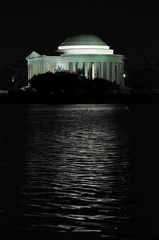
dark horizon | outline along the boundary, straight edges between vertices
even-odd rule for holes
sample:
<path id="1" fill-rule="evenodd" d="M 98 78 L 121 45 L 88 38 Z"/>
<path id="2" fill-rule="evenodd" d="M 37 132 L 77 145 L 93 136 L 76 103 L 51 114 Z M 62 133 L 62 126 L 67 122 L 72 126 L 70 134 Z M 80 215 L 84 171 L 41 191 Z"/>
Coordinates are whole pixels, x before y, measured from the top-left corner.
<path id="1" fill-rule="evenodd" d="M 115 54 L 122 54 L 125 58 L 125 66 L 129 67 L 142 68 L 146 60 L 158 60 L 159 51 L 158 44 L 159 40 L 158 23 L 159 18 L 158 13 L 159 7 L 158 3 L 131 4 L 130 2 L 125 4 L 123 2 L 107 1 L 107 4 L 103 6 L 90 2 L 83 2 L 81 1 L 79 5 L 76 5 L 70 1 L 59 6 L 56 2 L 53 7 L 50 1 L 46 1 L 44 6 L 36 3 L 35 2 L 30 5 L 26 3 L 18 3 L 14 2 L 14 5 L 4 3 L 0 5 L 2 10 L 0 18 L 2 24 L 0 41 L 1 45 L 0 52 L 0 70 L 7 67 L 16 61 L 24 59 L 33 51 L 35 51 L 41 54 L 48 54 L 52 55 L 59 45 L 69 37 L 74 35 L 83 33 L 96 35 L 109 45 L 111 49 L 113 49 Z"/>

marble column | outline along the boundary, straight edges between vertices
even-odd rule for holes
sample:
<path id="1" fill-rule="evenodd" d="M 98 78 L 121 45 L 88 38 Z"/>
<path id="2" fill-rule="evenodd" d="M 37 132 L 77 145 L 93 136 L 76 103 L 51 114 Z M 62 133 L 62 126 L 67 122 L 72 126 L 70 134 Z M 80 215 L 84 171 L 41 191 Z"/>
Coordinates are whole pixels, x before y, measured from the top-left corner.
<path id="1" fill-rule="evenodd" d="M 76 62 L 73 62 L 72 64 L 72 68 L 73 72 L 76 72 Z"/>
<path id="2" fill-rule="evenodd" d="M 110 76 L 111 68 L 110 62 L 106 63 L 107 68 L 106 66 L 107 69 L 106 78 L 106 80 L 111 80 Z"/>
<path id="3" fill-rule="evenodd" d="M 100 65 L 100 77 L 103 78 L 104 78 L 103 72 L 104 70 L 103 66 L 103 62 L 101 62 Z"/>
<path id="4" fill-rule="evenodd" d="M 91 78 L 94 79 L 95 77 L 95 63 L 91 63 Z"/>
<path id="5" fill-rule="evenodd" d="M 110 66 L 110 81 L 113 82 L 114 78 L 114 63 L 111 63 Z"/>
<path id="6" fill-rule="evenodd" d="M 120 63 L 119 66 L 119 80 L 120 78 L 119 83 L 120 85 L 124 85 L 123 72 L 123 63 Z"/>
<path id="7" fill-rule="evenodd" d="M 120 67 L 118 62 L 116 65 L 116 83 L 119 84 L 120 82 Z"/>
<path id="8" fill-rule="evenodd" d="M 101 62 L 99 62 L 98 65 L 98 77 L 101 78 Z"/>
<path id="9" fill-rule="evenodd" d="M 84 64 L 84 75 L 87 79 L 88 77 L 88 63 L 86 61 Z"/>

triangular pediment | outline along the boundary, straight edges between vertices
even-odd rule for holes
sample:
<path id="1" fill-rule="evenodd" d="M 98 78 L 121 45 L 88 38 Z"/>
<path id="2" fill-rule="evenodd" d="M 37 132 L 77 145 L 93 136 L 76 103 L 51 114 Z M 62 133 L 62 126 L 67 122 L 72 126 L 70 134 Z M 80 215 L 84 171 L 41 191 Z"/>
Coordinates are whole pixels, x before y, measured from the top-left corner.
<path id="1" fill-rule="evenodd" d="M 38 58 L 36 57 L 41 57 L 41 55 L 34 51 L 25 59 Z"/>

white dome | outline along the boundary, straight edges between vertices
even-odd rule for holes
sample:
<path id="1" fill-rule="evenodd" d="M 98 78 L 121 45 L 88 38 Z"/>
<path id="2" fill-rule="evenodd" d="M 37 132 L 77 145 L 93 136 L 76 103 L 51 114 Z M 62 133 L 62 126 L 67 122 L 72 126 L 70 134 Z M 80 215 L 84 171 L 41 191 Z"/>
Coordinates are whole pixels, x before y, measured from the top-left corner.
<path id="1" fill-rule="evenodd" d="M 109 49 L 109 46 L 102 40 L 98 37 L 94 35 L 88 34 L 79 34 L 81 35 L 77 35 L 67 38 L 58 48 L 58 52 L 62 55 L 68 55 L 83 54 L 81 55 L 89 54 L 93 54 L 97 55 L 104 54 L 113 54 L 113 50 Z"/>
<path id="2" fill-rule="evenodd" d="M 67 46 L 82 45 L 86 45 L 107 46 L 107 44 L 102 40 L 98 37 L 94 35 L 88 34 L 79 34 L 81 35 L 76 35 L 68 38 L 59 46 Z"/>

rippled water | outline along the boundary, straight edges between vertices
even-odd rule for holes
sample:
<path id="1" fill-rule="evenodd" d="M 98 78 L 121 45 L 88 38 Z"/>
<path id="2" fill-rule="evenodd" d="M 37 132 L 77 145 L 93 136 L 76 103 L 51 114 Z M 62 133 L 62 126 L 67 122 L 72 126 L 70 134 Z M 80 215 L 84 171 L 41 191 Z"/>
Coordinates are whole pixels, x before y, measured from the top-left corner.
<path id="1" fill-rule="evenodd" d="M 61 236 L 65 239 L 150 239 L 159 239 L 158 228 L 159 200 L 158 194 L 159 178 L 158 148 L 159 142 L 159 106 L 150 104 L 138 104 L 134 105 L 118 104 L 103 104 L 51 105 L 45 105 L 1 104 L 0 109 L 0 220 L 1 226 L 0 239 L 57 239 Z"/>

